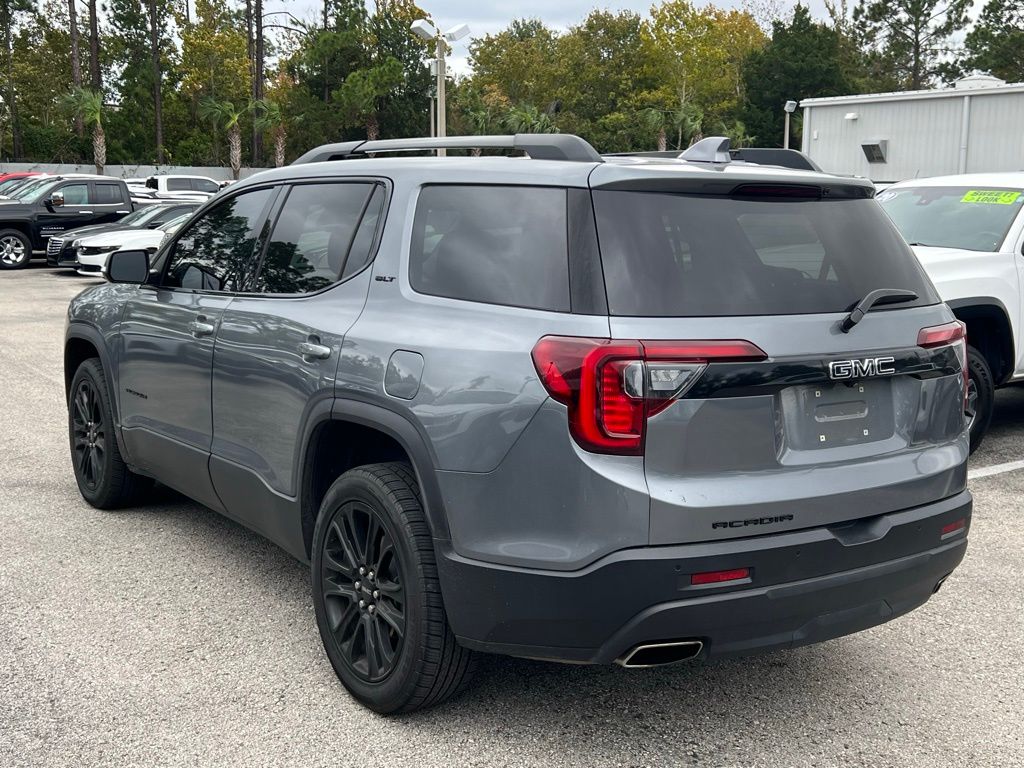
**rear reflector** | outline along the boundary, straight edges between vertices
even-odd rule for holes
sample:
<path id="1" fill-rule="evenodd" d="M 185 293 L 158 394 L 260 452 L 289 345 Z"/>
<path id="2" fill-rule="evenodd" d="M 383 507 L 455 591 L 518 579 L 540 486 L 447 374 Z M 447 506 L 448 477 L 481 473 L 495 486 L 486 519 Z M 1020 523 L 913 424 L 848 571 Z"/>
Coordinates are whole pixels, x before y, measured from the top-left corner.
<path id="1" fill-rule="evenodd" d="M 960 519 L 942 527 L 940 536 L 945 537 L 956 533 L 962 531 L 966 528 L 966 519 Z"/>
<path id="2" fill-rule="evenodd" d="M 691 585 L 698 585 L 715 584 L 746 579 L 750 576 L 750 568 L 739 568 L 737 569 L 699 573 L 691 575 Z"/>

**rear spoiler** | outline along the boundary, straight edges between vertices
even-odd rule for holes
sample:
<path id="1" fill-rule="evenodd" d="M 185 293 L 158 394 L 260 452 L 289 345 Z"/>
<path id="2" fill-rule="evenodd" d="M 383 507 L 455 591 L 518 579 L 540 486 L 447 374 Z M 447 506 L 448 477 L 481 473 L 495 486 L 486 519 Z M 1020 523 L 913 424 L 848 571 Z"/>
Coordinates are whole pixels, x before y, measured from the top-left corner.
<path id="1" fill-rule="evenodd" d="M 806 171 L 822 172 L 821 168 L 812 160 L 801 152 L 792 149 L 770 148 L 753 148 L 731 149 L 728 137 L 709 137 L 696 143 L 684 151 L 662 151 L 607 154 L 606 157 L 641 157 L 675 159 L 691 162 L 722 164 L 734 162 L 773 166 Z"/>

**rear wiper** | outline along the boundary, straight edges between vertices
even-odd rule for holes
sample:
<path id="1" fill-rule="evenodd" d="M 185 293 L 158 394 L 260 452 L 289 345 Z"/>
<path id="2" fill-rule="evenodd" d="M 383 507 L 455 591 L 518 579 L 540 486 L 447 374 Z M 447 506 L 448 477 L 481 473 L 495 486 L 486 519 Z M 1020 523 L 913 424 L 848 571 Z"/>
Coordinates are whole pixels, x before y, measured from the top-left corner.
<path id="1" fill-rule="evenodd" d="M 919 298 L 918 294 L 911 290 L 882 288 L 873 290 L 862 299 L 842 322 L 839 328 L 843 333 L 847 333 L 864 318 L 867 313 L 877 304 L 901 303 L 915 300 Z"/>

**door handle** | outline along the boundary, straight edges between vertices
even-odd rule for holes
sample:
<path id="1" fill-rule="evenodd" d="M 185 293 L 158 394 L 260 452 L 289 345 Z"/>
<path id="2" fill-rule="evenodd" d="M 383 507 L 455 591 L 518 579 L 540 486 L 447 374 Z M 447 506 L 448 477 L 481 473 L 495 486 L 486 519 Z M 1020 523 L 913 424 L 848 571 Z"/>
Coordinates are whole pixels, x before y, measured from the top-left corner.
<path id="1" fill-rule="evenodd" d="M 206 322 L 206 317 L 200 316 L 196 319 L 189 323 L 189 330 L 194 337 L 199 338 L 213 334 L 215 330 L 215 326 L 213 324 Z"/>
<path id="2" fill-rule="evenodd" d="M 298 350 L 304 359 L 326 359 L 330 357 L 331 353 L 331 348 L 327 346 L 311 341 L 307 341 L 299 343 Z"/>
<path id="3" fill-rule="evenodd" d="M 94 212 L 90 210 L 81 210 L 77 212 L 81 214 L 90 214 Z"/>

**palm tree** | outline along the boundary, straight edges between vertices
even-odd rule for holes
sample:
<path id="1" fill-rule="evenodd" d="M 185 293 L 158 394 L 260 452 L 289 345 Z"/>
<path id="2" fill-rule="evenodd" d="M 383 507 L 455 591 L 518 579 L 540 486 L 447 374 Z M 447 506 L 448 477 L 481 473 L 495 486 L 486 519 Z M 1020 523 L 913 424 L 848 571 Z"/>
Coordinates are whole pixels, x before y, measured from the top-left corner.
<path id="1" fill-rule="evenodd" d="M 666 126 L 667 116 L 664 111 L 653 107 L 649 107 L 641 111 L 639 115 L 640 123 L 643 127 L 645 133 L 657 135 L 657 151 L 662 152 L 666 151 L 667 147 L 667 139 Z"/>
<path id="2" fill-rule="evenodd" d="M 76 88 L 64 97 L 64 102 L 81 121 L 87 126 L 92 126 L 92 133 L 94 162 L 97 174 L 102 174 L 106 161 L 106 144 L 105 135 L 102 123 L 103 101 L 102 93 L 94 90 L 83 88 Z"/>
<path id="3" fill-rule="evenodd" d="M 253 103 L 255 129 L 259 132 L 270 132 L 273 138 L 274 146 L 274 159 L 275 167 L 282 167 L 285 163 L 285 155 L 287 136 L 288 120 L 283 114 L 280 104 L 266 99 L 261 99 Z"/>
<path id="4" fill-rule="evenodd" d="M 510 109 L 503 121 L 507 129 L 515 133 L 553 133 L 557 132 L 552 116 L 546 112 L 542 112 L 535 105 L 522 105 Z"/>
<path id="5" fill-rule="evenodd" d="M 241 137 L 240 120 L 247 110 L 247 106 L 239 109 L 230 101 L 219 101 L 209 97 L 202 100 L 199 105 L 199 118 L 210 122 L 218 129 L 226 129 L 229 143 L 229 161 L 235 181 L 239 178 L 241 163 Z"/>

